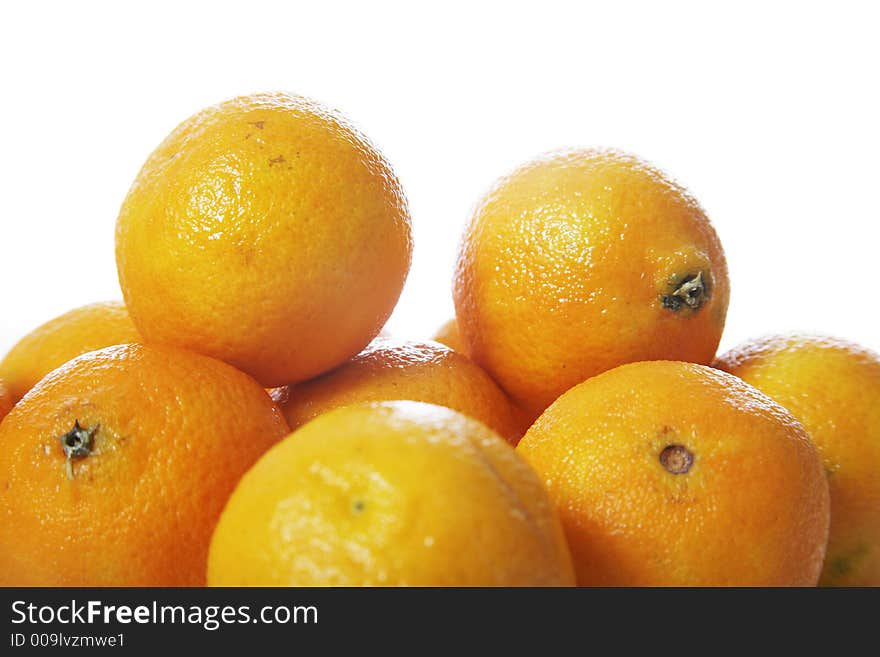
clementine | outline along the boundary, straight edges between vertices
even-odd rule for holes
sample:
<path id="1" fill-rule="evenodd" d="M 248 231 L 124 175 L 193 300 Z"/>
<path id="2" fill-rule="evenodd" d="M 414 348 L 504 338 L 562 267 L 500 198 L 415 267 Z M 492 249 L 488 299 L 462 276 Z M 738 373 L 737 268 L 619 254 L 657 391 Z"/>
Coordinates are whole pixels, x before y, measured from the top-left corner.
<path id="1" fill-rule="evenodd" d="M 516 449 L 544 480 L 562 518 L 580 585 L 671 586 L 795 586 L 816 585 L 825 552 L 829 526 L 829 493 L 821 461 L 805 430 L 790 413 L 757 390 L 730 375 L 702 365 L 663 361 L 626 364 L 583 382 L 558 398 L 528 431 Z"/>
<path id="2" fill-rule="evenodd" d="M 458 325 L 469 354 L 523 407 L 535 417 L 564 391 L 592 376 L 626 362 L 665 359 L 711 363 L 725 323 L 729 294 L 728 272 L 721 244 L 703 209 L 687 191 L 649 163 L 619 151 L 588 149 L 554 152 L 530 162 L 497 182 L 477 205 L 464 236 L 458 257 L 454 294 Z"/>
<path id="3" fill-rule="evenodd" d="M 410 219 L 403 191 L 390 166 L 376 148 L 341 115 L 310 100 L 294 95 L 275 93 L 239 97 L 205 109 L 178 126 L 148 158 L 124 201 L 117 222 L 116 251 L 121 287 L 135 324 L 147 341 L 184 347 L 232 363 L 269 388 L 308 379 L 332 368 L 358 353 L 378 334 L 395 305 L 409 268 L 411 253 Z"/>
<path id="4" fill-rule="evenodd" d="M 860 346 L 843 340 L 821 335 L 791 334 L 770 336 L 751 341 L 722 355 L 716 365 L 753 385 L 792 412 L 808 430 L 824 461 L 831 494 L 831 527 L 828 549 L 820 584 L 844 586 L 880 586 L 880 356 Z"/>
<path id="5" fill-rule="evenodd" d="M 509 445 L 484 425 L 447 408 L 416 402 L 405 401 L 355 405 L 333 410 L 312 421 L 270 450 L 242 479 L 225 508 L 212 539 L 208 563 L 208 585 L 307 586 L 519 586 L 557 586 L 574 584 L 571 561 L 559 521 L 537 476 Z"/>
<path id="6" fill-rule="evenodd" d="M 203 586 L 208 543 L 219 514 L 239 478 L 262 453 L 289 431 L 282 415 L 256 381 L 222 362 L 175 348 L 123 345 L 85 354 L 46 376 L 10 413 L 0 426 L 0 549 L 0 586 Z"/>
<path id="7" fill-rule="evenodd" d="M 142 341 L 122 302 L 104 302 L 84 306 L 70 311 L 38 327 L 19 341 L 0 362 L 0 378 L 4 379 L 14 402 L 18 401 L 45 375 L 72 359 L 85 353 L 116 345 Z"/>

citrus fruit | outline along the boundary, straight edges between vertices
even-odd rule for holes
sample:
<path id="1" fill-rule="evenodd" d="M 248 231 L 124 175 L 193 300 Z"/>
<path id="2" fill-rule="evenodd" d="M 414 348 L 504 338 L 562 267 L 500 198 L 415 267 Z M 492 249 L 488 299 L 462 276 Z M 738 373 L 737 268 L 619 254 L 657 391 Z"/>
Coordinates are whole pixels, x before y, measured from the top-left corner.
<path id="1" fill-rule="evenodd" d="M 117 221 L 116 252 L 121 286 L 134 322 L 147 341 L 185 347 L 225 361 L 254 376 L 266 387 L 281 386 L 316 376 L 360 352 L 381 329 L 396 303 L 409 268 L 411 253 L 410 219 L 404 194 L 389 164 L 372 144 L 339 114 L 303 97 L 278 93 L 239 97 L 205 109 L 178 126 L 148 158 L 125 199 Z"/>
<path id="2" fill-rule="evenodd" d="M 467 348 L 461 336 L 456 319 L 454 318 L 445 322 L 437 331 L 431 339 L 442 344 L 460 353 L 467 354 Z"/>
<path id="3" fill-rule="evenodd" d="M 0 422 L 7 415 L 14 405 L 12 398 L 2 381 L 0 381 Z"/>
<path id="4" fill-rule="evenodd" d="M 360 402 L 404 400 L 420 401 L 445 406 L 481 421 L 515 444 L 525 431 L 516 421 L 508 398 L 486 373 L 465 356 L 435 342 L 417 342 L 388 339 L 376 339 L 363 352 L 347 363 L 321 377 L 289 387 L 286 399 L 281 401 L 281 407 L 292 430 L 330 409 Z"/>
<path id="5" fill-rule="evenodd" d="M 362 404 L 336 409 L 311 421 L 269 451 L 241 480 L 222 514 L 211 543 L 208 565 L 208 585 L 355 586 L 369 585 L 460 586 L 572 585 L 574 581 L 570 558 L 559 522 L 537 476 L 509 445 L 482 424 L 449 409 L 419 402 L 402 401 Z"/>
<path id="6" fill-rule="evenodd" d="M 563 392 L 587 378 L 626 362 L 669 359 L 709 364 L 714 357 L 725 320 L 729 294 L 727 267 L 721 244 L 704 211 L 689 193 L 647 162 L 618 151 L 589 149 L 558 151 L 532 161 L 497 182 L 477 205 L 463 238 L 457 262 L 454 295 L 458 325 L 470 355 L 524 408 L 535 416 Z"/>
<path id="7" fill-rule="evenodd" d="M 828 477 L 831 500 L 831 527 L 828 549 L 820 584 L 848 586 L 880 586 L 880 356 L 858 345 L 826 336 L 797 334 L 771 336 L 749 342 L 723 355 L 715 364 L 756 387 L 792 412 L 808 431 L 823 459 Z"/>
<path id="8" fill-rule="evenodd" d="M 590 379 L 562 395 L 528 431 L 516 449 L 543 479 L 558 509 L 569 542 L 579 585 L 674 586 L 788 586 L 817 584 L 830 527 L 828 487 L 820 459 L 805 430 L 791 414 L 763 394 L 734 377 L 706 366 L 677 362 L 644 362 L 624 365 Z"/>
<path id="9" fill-rule="evenodd" d="M 22 398 L 34 385 L 48 373 L 72 359 L 85 353 L 116 345 L 137 342 L 141 340 L 122 302 L 104 302 L 84 306 L 70 311 L 38 327 L 19 341 L 0 362 L 0 377 L 5 381 L 14 402 Z"/>
<path id="10" fill-rule="evenodd" d="M 239 478 L 266 449 L 289 432 L 280 412 L 256 381 L 222 362 L 176 348 L 123 345 L 85 354 L 49 374 L 33 388 L 0 425 L 0 547 L 0 585 L 31 586 L 203 586 L 209 540 L 218 516 Z"/>

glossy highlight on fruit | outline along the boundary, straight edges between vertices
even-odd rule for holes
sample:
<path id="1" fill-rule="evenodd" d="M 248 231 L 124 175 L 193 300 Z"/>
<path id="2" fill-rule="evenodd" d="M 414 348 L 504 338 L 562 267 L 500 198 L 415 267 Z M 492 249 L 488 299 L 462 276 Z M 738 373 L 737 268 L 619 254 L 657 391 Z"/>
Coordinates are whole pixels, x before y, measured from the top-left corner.
<path id="1" fill-rule="evenodd" d="M 720 356 L 716 366 L 737 376 L 759 389 L 785 407 L 802 422 L 823 458 L 831 494 L 831 528 L 828 549 L 820 584 L 834 586 L 880 586 L 880 355 L 851 342 L 824 335 L 794 333 L 768 336 L 748 342 Z"/>
<path id="2" fill-rule="evenodd" d="M 211 543 L 207 583 L 217 586 L 568 586 L 574 583 L 570 557 L 558 519 L 536 475 L 508 444 L 480 423 L 441 406 L 405 401 L 354 405 L 331 411 L 306 424 L 267 453 L 241 480 L 222 515 Z"/>
<path id="3" fill-rule="evenodd" d="M 721 244 L 703 209 L 687 191 L 656 168 L 634 156 L 614 150 L 585 149 L 553 152 L 526 164 L 495 183 L 477 205 L 461 243 L 456 270 L 454 294 L 458 326 L 470 356 L 493 376 L 518 404 L 536 416 L 564 391 L 590 377 L 627 362 L 668 359 L 710 364 L 715 354 L 725 321 L 729 295 L 727 266 Z"/>
<path id="4" fill-rule="evenodd" d="M 221 511 L 239 478 L 271 446 L 290 431 L 279 410 L 253 379 L 220 361 L 175 348 L 133 345 L 123 345 L 85 354 L 49 374 L 33 388 L 0 425 L 0 549 L 0 586 L 204 586 L 208 542 Z"/>
<path id="5" fill-rule="evenodd" d="M 339 114 L 303 97 L 280 93 L 238 97 L 203 110 L 178 126 L 147 159 L 121 207 L 116 228 L 116 252 L 120 283 L 133 320 L 147 341 L 187 348 L 226 361 L 253 376 L 266 387 L 275 387 L 311 378 L 337 366 L 363 349 L 379 332 L 395 306 L 409 268 L 412 248 L 410 218 L 404 193 L 388 162 L 368 139 Z"/>
<path id="6" fill-rule="evenodd" d="M 334 408 L 363 402 L 405 400 L 419 401 L 448 407 L 482 422 L 515 445 L 525 430 L 514 415 L 514 410 L 505 394 L 484 371 L 464 356 L 436 342 L 419 342 L 377 338 L 360 354 L 340 367 L 318 378 L 289 387 L 280 405 L 292 430 Z"/>

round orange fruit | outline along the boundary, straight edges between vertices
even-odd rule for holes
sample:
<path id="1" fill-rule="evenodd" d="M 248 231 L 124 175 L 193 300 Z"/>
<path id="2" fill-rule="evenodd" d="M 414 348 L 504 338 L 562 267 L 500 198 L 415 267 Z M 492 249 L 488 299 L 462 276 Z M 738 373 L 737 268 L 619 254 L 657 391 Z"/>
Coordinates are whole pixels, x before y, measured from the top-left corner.
<path id="1" fill-rule="evenodd" d="M 223 512 L 211 543 L 208 565 L 208 585 L 301 586 L 554 586 L 574 584 L 571 561 L 559 521 L 535 473 L 500 437 L 480 423 L 442 406 L 403 401 L 355 405 L 333 410 L 312 421 L 270 450 L 241 480 Z"/>
<path id="2" fill-rule="evenodd" d="M 627 364 L 590 379 L 562 395 L 530 428 L 516 449 L 543 479 L 562 519 L 580 585 L 629 586 L 814 586 L 819 579 L 829 531 L 829 495 L 821 460 L 804 429 L 790 413 L 755 389 L 732 376 L 703 365 L 662 361 Z"/>
<path id="3" fill-rule="evenodd" d="M 532 161 L 497 182 L 477 205 L 463 238 L 457 264 L 454 295 L 458 325 L 470 355 L 524 408 L 536 415 L 569 388 L 594 375 L 627 362 L 668 359 L 710 364 L 714 356 L 724 326 L 729 295 L 728 273 L 721 244 L 703 209 L 688 192 L 653 166 L 629 154 L 611 150 L 586 149 L 554 152 Z"/>
<path id="4" fill-rule="evenodd" d="M 437 331 L 431 339 L 442 344 L 460 353 L 467 354 L 467 348 L 461 336 L 456 318 L 452 318 L 444 323 Z"/>
<path id="5" fill-rule="evenodd" d="M 505 394 L 484 371 L 463 355 L 435 342 L 416 342 L 376 338 L 366 350 L 344 365 L 318 378 L 289 387 L 285 399 L 281 400 L 281 407 L 291 428 L 296 428 L 330 409 L 362 402 L 404 400 L 420 401 L 445 406 L 481 421 L 515 445 L 525 431 L 516 420 L 511 404 Z"/>
<path id="6" fill-rule="evenodd" d="M 49 374 L 33 388 L 0 425 L 0 547 L 0 586 L 204 586 L 208 542 L 223 506 L 240 477 L 273 444 L 289 432 L 281 412 L 253 379 L 220 361 L 175 348 L 123 345 L 85 354 Z"/>
<path id="7" fill-rule="evenodd" d="M 309 379 L 356 355 L 377 335 L 395 306 L 409 268 L 412 248 L 410 219 L 403 191 L 388 162 L 370 142 L 339 114 L 300 96 L 277 93 L 239 97 L 205 109 L 179 125 L 148 158 L 127 195 L 117 220 L 116 253 L 121 286 L 134 322 L 147 341 L 188 348 L 225 361 L 254 376 L 267 388 Z"/>
<path id="8" fill-rule="evenodd" d="M 116 345 L 139 342 L 141 339 L 131 320 L 124 304 L 120 302 L 106 302 L 92 304 L 72 310 L 38 327 L 19 341 L 0 362 L 0 377 L 5 381 L 14 402 L 18 401 L 45 375 L 69 361 L 85 353 Z"/>
<path id="9" fill-rule="evenodd" d="M 820 584 L 839 586 L 880 586 L 880 355 L 847 341 L 820 335 L 791 334 L 770 336 L 749 342 L 723 355 L 715 364 L 756 387 L 792 412 L 809 432 L 823 459 L 828 477 L 831 499 L 831 527 L 828 549 Z"/>

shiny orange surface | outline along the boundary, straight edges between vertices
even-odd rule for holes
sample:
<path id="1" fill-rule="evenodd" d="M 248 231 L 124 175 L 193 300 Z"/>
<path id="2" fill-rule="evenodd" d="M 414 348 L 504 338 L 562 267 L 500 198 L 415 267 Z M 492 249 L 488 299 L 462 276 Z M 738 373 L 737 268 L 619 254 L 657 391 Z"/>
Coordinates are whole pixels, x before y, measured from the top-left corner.
<path id="1" fill-rule="evenodd" d="M 831 492 L 831 534 L 821 584 L 847 586 L 880 586 L 880 356 L 856 344 L 828 336 L 796 334 L 762 337 L 736 348 L 720 357 L 717 366 L 738 376 L 758 388 L 791 411 L 804 425 L 823 458 Z"/>
<path id="2" fill-rule="evenodd" d="M 461 245 L 455 278 L 455 304 L 459 328 L 471 355 L 524 407 L 536 415 L 567 389 L 596 374 L 626 362 L 660 359 L 688 360 L 708 365 L 714 357 L 725 321 L 729 295 L 727 267 L 720 242 L 704 211 L 687 191 L 648 163 L 620 151 L 590 150 L 556 151 L 526 164 L 497 182 L 476 207 Z M 698 275 L 703 284 L 694 309 L 674 294 Z"/>
<path id="3" fill-rule="evenodd" d="M 819 579 L 829 531 L 829 494 L 821 459 L 803 427 L 790 413 L 757 390 L 730 375 L 705 366 L 676 362 L 644 362 L 621 366 L 582 383 L 560 397 L 528 431 L 516 449 L 533 466 L 550 492 L 564 525 L 580 585 L 671 586 L 814 586 Z"/>
<path id="4" fill-rule="evenodd" d="M 0 556 L 0 586 L 203 586 L 208 543 L 219 513 L 240 477 L 268 448 L 289 432 L 279 410 L 254 380 L 220 361 L 177 349 L 131 345 L 110 348 L 82 356 L 45 377 L 0 424 Z M 81 452 L 65 450 L 65 441 L 75 438 L 88 447 Z"/>
<path id="5" fill-rule="evenodd" d="M 411 223 L 404 194 L 391 168 L 376 148 L 341 115 L 305 98 L 284 94 L 260 94 L 238 98 L 207 108 L 184 122 L 152 153 L 135 180 L 120 210 L 116 234 L 116 252 L 121 286 L 135 324 L 148 341 L 184 347 L 224 360 L 253 375 L 267 388 L 311 378 L 355 355 L 376 336 L 393 310 L 410 266 Z"/>

